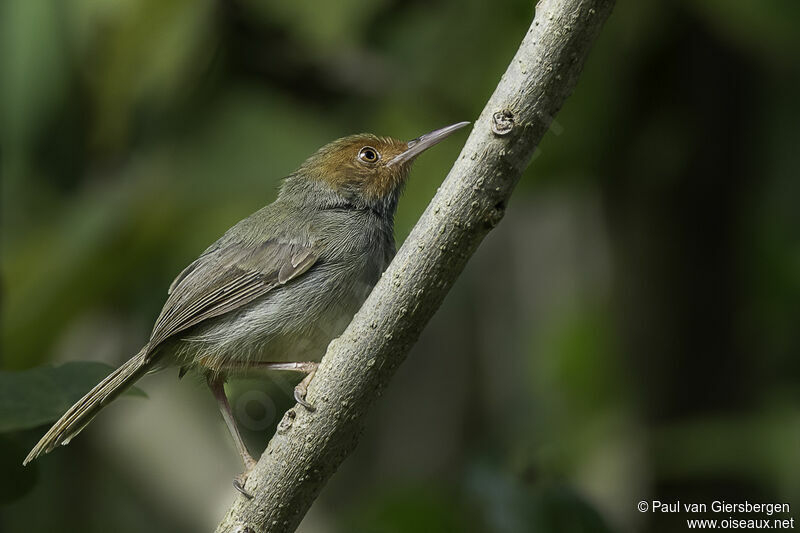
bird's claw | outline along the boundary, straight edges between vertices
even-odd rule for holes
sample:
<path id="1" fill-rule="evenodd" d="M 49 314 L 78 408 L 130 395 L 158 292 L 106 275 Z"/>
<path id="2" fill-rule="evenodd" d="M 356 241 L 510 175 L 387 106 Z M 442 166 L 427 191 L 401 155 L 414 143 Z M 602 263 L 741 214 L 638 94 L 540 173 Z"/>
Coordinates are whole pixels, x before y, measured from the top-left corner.
<path id="1" fill-rule="evenodd" d="M 306 400 L 307 388 L 308 387 L 302 382 L 296 386 L 294 390 L 294 400 L 301 405 L 311 412 L 315 411 L 316 409 L 313 405 Z"/>
<path id="2" fill-rule="evenodd" d="M 244 496 L 248 499 L 252 499 L 254 496 L 245 489 L 245 484 L 247 480 L 248 474 L 246 473 L 242 473 L 234 478 L 233 483 L 234 488 Z"/>

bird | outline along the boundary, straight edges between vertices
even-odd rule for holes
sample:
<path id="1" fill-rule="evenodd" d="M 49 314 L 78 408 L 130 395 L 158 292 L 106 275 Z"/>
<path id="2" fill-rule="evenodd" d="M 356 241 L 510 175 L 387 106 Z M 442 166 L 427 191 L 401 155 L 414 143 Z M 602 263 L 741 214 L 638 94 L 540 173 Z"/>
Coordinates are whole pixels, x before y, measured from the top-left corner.
<path id="1" fill-rule="evenodd" d="M 180 377 L 187 372 L 199 373 L 209 386 L 244 464 L 244 471 L 234 479 L 234 488 L 250 498 L 243 485 L 256 462 L 241 439 L 224 387 L 227 379 L 246 376 L 260 370 L 285 370 L 306 374 L 293 391 L 296 402 L 311 411 L 315 408 L 306 399 L 307 388 L 329 343 L 343 332 L 395 254 L 394 215 L 413 163 L 421 153 L 470 123 L 460 122 L 430 132 L 408 141 L 365 133 L 343 137 L 322 147 L 284 178 L 276 200 L 234 225 L 177 275 L 167 291 L 167 298 L 147 342 L 135 356 L 121 365 L 66 411 L 26 456 L 24 465 L 62 444 L 67 444 L 105 407 L 146 373 L 178 366 Z"/>

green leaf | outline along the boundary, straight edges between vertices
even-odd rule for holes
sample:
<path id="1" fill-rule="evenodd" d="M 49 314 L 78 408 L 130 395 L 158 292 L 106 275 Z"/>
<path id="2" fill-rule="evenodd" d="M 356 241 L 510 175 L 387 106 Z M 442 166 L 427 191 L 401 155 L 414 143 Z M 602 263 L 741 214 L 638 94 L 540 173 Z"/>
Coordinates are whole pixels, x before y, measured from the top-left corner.
<path id="1" fill-rule="evenodd" d="M 13 372 L 0 371 L 0 433 L 31 428 L 55 421 L 72 405 L 113 370 L 111 366 L 96 362 L 71 362 L 56 367 L 49 365 L 23 371 Z M 145 397 L 145 393 L 140 389 L 133 387 L 125 393 Z"/>
<path id="2" fill-rule="evenodd" d="M 0 485 L 0 505 L 9 503 L 22 497 L 32 490 L 36 483 L 38 476 L 38 464 L 29 465 L 33 468 L 23 466 L 20 458 L 25 456 L 28 446 L 22 444 L 21 434 L 16 434 L 0 434 L 0 477 L 3 481 Z"/>

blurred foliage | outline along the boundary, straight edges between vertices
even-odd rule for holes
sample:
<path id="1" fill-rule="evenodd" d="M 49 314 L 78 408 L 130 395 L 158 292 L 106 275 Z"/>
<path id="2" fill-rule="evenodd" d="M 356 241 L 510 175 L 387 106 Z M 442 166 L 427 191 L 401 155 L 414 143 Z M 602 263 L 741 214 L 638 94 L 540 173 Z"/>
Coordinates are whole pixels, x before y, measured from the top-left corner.
<path id="1" fill-rule="evenodd" d="M 472 467 L 469 472 L 467 486 L 475 506 L 483 510 L 490 530 L 498 532 L 539 531 L 548 531 L 568 533 L 606 533 L 611 531 L 604 523 L 603 518 L 570 487 L 544 480 L 534 481 L 525 479 L 525 475 L 519 480 L 504 474 L 496 465 L 480 464 Z"/>
<path id="2" fill-rule="evenodd" d="M 795 323 L 800 299 L 799 57 L 800 3 L 793 0 L 681 0 L 674 2 L 620 2 L 598 41 L 576 91 L 556 118 L 498 229 L 487 239 L 377 407 L 358 450 L 340 469 L 300 529 L 304 531 L 674 531 L 681 523 L 635 511 L 640 499 L 799 501 L 800 334 Z M 334 138 L 362 130 L 408 138 L 445 124 L 475 118 L 498 81 L 533 16 L 533 2 L 517 0 L 366 1 L 188 0 L 7 0 L 0 4 L 0 240 L 2 384 L 3 412 L 19 417 L 15 429 L 52 419 L 70 400 L 53 390 L 69 383 L 69 397 L 78 397 L 102 376 L 59 362 L 93 360 L 115 365 L 136 353 L 147 336 L 173 276 L 233 223 L 275 198 L 279 181 L 315 149 Z M 0 434 L 0 528 L 4 531 L 124 531 L 208 531 L 225 509 L 235 453 L 228 449 L 203 462 L 204 447 L 228 438 L 185 420 L 188 413 L 206 413 L 211 427 L 220 427 L 211 399 L 202 408 L 190 385 L 174 380 L 168 386 L 187 392 L 186 407 L 154 398 L 148 420 L 135 420 L 132 411 L 114 427 L 113 406 L 71 445 L 23 471 L 18 465 L 45 427 Z M 455 140 L 437 147 L 418 161 L 396 219 L 398 241 L 403 241 L 460 149 Z M 252 412 L 274 424 L 289 402 L 285 383 L 276 378 L 265 384 L 243 383 L 233 388 L 275 399 Z M 245 435 L 255 450 L 266 441 L 262 427 Z M 208 483 L 203 474 L 218 471 L 223 484 Z M 195 458 L 179 475 L 168 467 Z M 175 426 L 187 439 L 169 440 Z M 61 381 L 66 371 L 83 382 Z"/>
<path id="3" fill-rule="evenodd" d="M 365 503 L 363 510 L 357 513 L 353 517 L 345 518 L 339 530 L 343 532 L 362 533 L 398 533 L 410 531 L 461 531 L 466 532 L 479 530 L 470 510 L 455 498 L 444 488 L 430 483 L 422 486 L 404 487 L 393 487 L 385 492 L 372 495 Z"/>
<path id="4" fill-rule="evenodd" d="M 12 372 L 0 371 L 0 433 L 32 428 L 55 421 L 88 391 L 107 376 L 114 368 L 102 363 L 92 362 L 71 362 L 55 367 L 47 365 L 24 371 Z M 140 396 L 146 396 L 142 390 L 133 386 L 125 393 Z"/>

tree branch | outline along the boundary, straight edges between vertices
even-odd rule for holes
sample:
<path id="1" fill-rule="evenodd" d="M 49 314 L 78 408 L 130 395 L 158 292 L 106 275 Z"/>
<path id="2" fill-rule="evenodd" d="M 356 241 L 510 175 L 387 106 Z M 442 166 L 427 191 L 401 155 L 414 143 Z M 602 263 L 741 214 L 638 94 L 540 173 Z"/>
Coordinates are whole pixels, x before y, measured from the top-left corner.
<path id="1" fill-rule="evenodd" d="M 255 496 L 251 501 L 239 496 L 216 531 L 225 532 L 294 531 L 328 479 L 355 446 L 360 435 L 367 410 L 390 379 L 485 235 L 500 222 L 510 195 L 556 113 L 575 86 L 592 43 L 613 8 L 614 0 L 543 0 L 538 3 L 534 20 L 502 79 L 477 121 L 456 163 L 399 252 L 345 332 L 331 343 L 308 392 L 308 400 L 318 407 L 313 413 L 298 407 L 288 411 L 247 482 L 246 489 Z"/>

